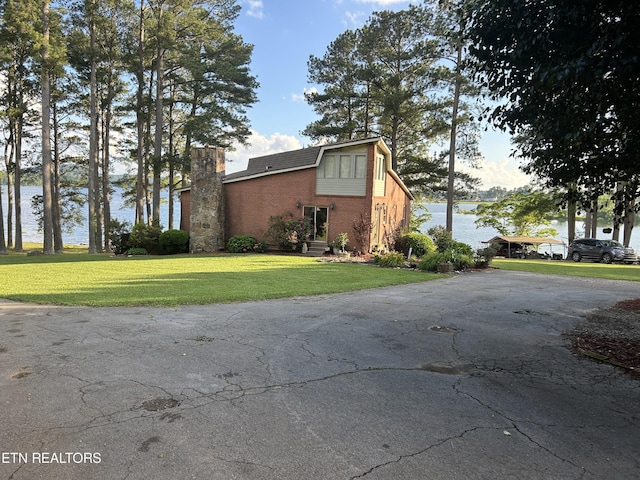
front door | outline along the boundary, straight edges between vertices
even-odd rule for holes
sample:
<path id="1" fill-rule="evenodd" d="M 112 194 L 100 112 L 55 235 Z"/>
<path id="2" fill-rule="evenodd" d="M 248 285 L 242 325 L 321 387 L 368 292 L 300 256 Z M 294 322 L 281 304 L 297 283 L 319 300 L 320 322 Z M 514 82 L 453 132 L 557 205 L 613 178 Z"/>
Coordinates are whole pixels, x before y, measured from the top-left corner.
<path id="1" fill-rule="evenodd" d="M 328 213 L 328 207 L 308 206 L 304 206 L 304 215 L 310 219 L 313 226 L 313 236 L 312 240 L 317 241 L 327 241 Z"/>

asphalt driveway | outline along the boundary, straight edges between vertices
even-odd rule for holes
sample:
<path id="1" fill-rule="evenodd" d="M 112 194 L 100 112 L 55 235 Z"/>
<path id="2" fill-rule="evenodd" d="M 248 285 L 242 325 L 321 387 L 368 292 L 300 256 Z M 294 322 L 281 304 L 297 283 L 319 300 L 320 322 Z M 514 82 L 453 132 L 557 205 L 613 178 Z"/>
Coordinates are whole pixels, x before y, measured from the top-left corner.
<path id="1" fill-rule="evenodd" d="M 637 479 L 640 475 L 640 383 L 612 368 L 572 355 L 563 335 L 591 310 L 640 296 L 639 284 L 502 271 L 464 273 L 437 281 L 344 294 L 224 305 L 165 308 L 76 308 L 39 306 L 0 301 L 0 479 L 365 479 Z"/>

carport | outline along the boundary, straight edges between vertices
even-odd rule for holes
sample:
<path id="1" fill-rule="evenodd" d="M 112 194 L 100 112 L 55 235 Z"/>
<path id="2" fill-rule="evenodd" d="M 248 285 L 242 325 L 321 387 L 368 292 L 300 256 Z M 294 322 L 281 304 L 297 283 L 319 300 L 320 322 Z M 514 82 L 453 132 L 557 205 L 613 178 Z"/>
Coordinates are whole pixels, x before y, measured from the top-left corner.
<path id="1" fill-rule="evenodd" d="M 561 241 L 556 239 L 545 237 L 508 236 L 507 236 L 497 236 L 483 243 L 498 246 L 499 251 L 506 251 L 506 258 L 512 258 L 516 257 L 523 258 L 526 256 L 525 247 L 534 247 L 537 258 L 563 259 L 565 257 L 566 245 Z M 549 245 L 550 252 L 545 255 L 540 255 L 539 249 L 541 245 Z M 562 245 L 562 253 L 553 253 L 553 245 Z"/>

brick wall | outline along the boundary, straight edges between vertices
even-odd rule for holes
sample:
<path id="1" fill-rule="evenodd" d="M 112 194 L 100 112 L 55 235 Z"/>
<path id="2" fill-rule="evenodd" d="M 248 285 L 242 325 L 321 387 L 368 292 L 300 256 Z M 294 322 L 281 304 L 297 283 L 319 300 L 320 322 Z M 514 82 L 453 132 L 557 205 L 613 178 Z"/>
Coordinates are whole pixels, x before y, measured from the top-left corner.
<path id="1" fill-rule="evenodd" d="M 262 240 L 268 228 L 270 217 L 281 214 L 290 214 L 296 217 L 303 217 L 303 206 L 313 206 L 328 207 L 328 226 L 327 237 L 329 242 L 333 241 L 339 233 L 346 232 L 350 240 L 348 249 L 366 250 L 365 246 L 357 243 L 353 223 L 363 215 L 369 221 L 375 219 L 376 209 L 384 204 L 387 212 L 387 222 L 380 227 L 384 232 L 389 232 L 404 221 L 405 227 L 408 220 L 410 200 L 391 175 L 387 174 L 385 195 L 371 198 L 373 190 L 374 160 L 376 153 L 376 145 L 369 145 L 367 159 L 367 188 L 365 197 L 353 196 L 331 196 L 315 194 L 316 172 L 314 168 L 274 174 L 248 180 L 227 183 L 223 185 L 224 198 L 225 238 L 228 239 L 235 235 L 245 234 L 252 235 Z M 181 194 L 182 219 L 190 218 L 190 193 L 186 191 Z M 190 229 L 188 223 L 182 222 L 181 229 Z"/>

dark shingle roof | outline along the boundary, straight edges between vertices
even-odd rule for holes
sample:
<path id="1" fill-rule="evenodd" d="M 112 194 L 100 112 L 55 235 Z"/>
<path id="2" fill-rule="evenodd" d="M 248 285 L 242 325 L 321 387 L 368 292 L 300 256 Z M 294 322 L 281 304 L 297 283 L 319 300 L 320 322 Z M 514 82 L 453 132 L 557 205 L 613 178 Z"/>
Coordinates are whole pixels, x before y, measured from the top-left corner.
<path id="1" fill-rule="evenodd" d="M 313 166 L 317 160 L 318 154 L 322 147 L 317 145 L 316 147 L 311 147 L 253 158 L 249 159 L 248 165 L 246 170 L 227 175 L 224 180 L 231 180 L 248 177 L 252 177 L 257 175 L 274 173 L 287 170 L 304 168 Z"/>

